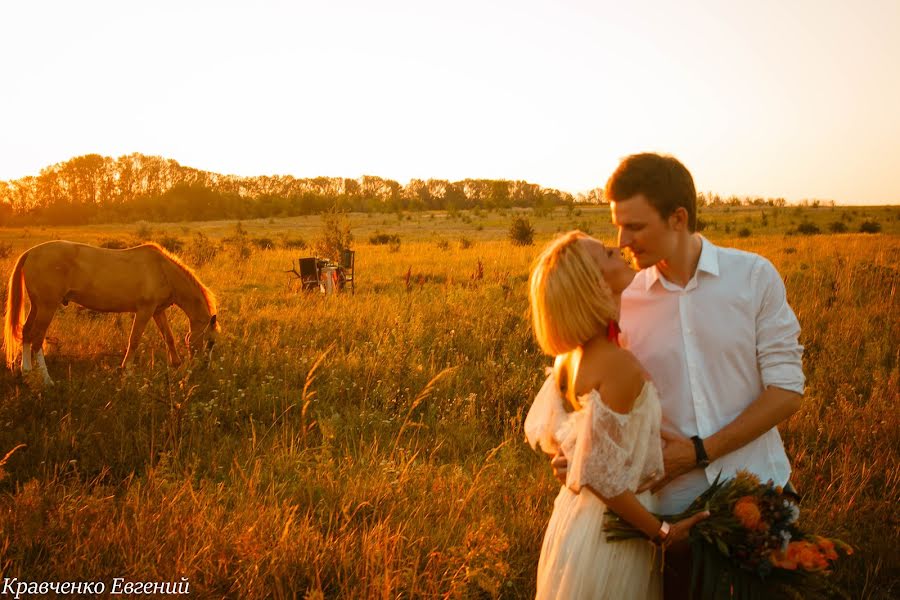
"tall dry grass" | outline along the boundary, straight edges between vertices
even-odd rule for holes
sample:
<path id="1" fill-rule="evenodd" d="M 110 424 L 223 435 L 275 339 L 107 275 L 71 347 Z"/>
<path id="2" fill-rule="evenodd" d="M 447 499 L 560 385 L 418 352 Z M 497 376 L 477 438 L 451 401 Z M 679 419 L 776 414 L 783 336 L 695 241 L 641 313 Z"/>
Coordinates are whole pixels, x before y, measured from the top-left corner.
<path id="1" fill-rule="evenodd" d="M 298 250 L 254 250 L 248 258 L 224 249 L 197 273 L 218 295 L 223 336 L 211 366 L 167 370 L 162 340 L 148 328 L 135 374 L 118 372 L 130 322 L 125 318 L 63 308 L 51 327 L 47 363 L 58 385 L 43 390 L 7 373 L 0 375 L 0 456 L 22 443 L 0 469 L 0 576 L 30 581 L 176 581 L 185 576 L 198 597 L 264 598 L 531 597 L 541 539 L 556 488 L 546 463 L 523 443 L 522 420 L 547 364 L 531 338 L 526 309 L 527 270 L 539 247 L 510 246 L 502 218 L 487 216 L 482 229 L 444 222 L 434 237 L 427 216 L 396 227 L 405 236 L 401 250 L 357 244 L 357 294 L 326 298 L 295 292 L 284 273 Z M 781 429 L 795 468 L 794 481 L 805 495 L 803 520 L 817 530 L 845 539 L 859 549 L 835 576 L 854 598 L 890 599 L 900 591 L 900 521 L 894 516 L 900 476 L 900 418 L 898 414 L 898 267 L 900 240 L 896 235 L 716 237 L 712 241 L 762 252 L 779 268 L 802 326 L 808 387 L 803 409 Z M 46 235 L 93 241 L 114 231 L 87 228 L 50 232 L 1 232 L 19 252 Z M 558 218 L 535 222 L 540 243 L 571 222 Z M 275 240 L 286 223 L 245 223 L 250 235 L 266 233 Z M 358 241 L 368 239 L 364 229 L 386 228 L 378 217 L 354 217 Z M 434 239 L 464 235 L 476 240 L 470 247 L 436 244 Z M 208 224 L 204 231 L 215 241 L 227 236 L 232 224 Z M 594 215 L 595 233 L 610 235 L 607 219 Z M 302 221 L 296 234 L 313 240 L 312 224 Z M 173 326 L 183 335 L 188 324 L 173 314 Z M 7 273 L 15 255 L 0 262 Z"/>

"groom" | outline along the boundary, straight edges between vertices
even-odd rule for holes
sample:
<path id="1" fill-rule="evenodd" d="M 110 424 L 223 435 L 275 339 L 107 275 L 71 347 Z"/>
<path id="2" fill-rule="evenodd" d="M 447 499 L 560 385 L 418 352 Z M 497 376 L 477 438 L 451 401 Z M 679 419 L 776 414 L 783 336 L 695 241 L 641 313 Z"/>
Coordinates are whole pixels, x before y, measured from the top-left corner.
<path id="1" fill-rule="evenodd" d="M 804 385 L 798 320 L 787 303 L 784 284 L 772 263 L 757 254 L 715 246 L 696 232 L 696 192 L 690 172 L 674 157 L 646 153 L 626 157 L 609 179 L 606 189 L 620 248 L 629 248 L 641 270 L 622 296 L 621 316 L 622 344 L 638 358 L 658 388 L 662 403 L 665 477 L 651 485 L 659 501 L 658 512 L 668 515 L 682 511 L 709 486 L 720 472 L 726 478 L 743 468 L 783 486 L 788 482 L 791 468 L 776 426 L 799 409 Z M 666 556 L 665 599 L 689 598 L 690 552 L 687 547 L 670 549 Z M 558 456 L 553 462 L 556 475 L 565 474 L 565 458 Z"/>

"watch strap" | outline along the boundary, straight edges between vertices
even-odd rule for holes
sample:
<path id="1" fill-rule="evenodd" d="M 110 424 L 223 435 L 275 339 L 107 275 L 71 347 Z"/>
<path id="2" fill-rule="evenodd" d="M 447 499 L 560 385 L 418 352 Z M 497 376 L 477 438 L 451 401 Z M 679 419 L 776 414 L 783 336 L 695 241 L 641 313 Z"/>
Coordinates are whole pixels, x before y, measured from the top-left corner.
<path id="1" fill-rule="evenodd" d="M 694 445 L 696 458 L 696 463 L 698 466 L 705 467 L 709 465 L 710 461 L 704 446 L 703 441 L 698 435 L 690 437 Z"/>

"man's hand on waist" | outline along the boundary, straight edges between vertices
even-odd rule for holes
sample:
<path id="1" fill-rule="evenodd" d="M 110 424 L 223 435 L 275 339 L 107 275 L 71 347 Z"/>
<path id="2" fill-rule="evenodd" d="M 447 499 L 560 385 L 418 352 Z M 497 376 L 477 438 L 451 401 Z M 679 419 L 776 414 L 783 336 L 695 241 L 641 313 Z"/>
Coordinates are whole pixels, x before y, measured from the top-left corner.
<path id="1" fill-rule="evenodd" d="M 697 467 L 695 446 L 691 440 L 683 435 L 662 430 L 660 435 L 665 442 L 663 451 L 664 477 L 646 483 L 638 489 L 638 494 L 648 489 L 655 493 L 664 487 L 672 480 L 692 470 Z"/>

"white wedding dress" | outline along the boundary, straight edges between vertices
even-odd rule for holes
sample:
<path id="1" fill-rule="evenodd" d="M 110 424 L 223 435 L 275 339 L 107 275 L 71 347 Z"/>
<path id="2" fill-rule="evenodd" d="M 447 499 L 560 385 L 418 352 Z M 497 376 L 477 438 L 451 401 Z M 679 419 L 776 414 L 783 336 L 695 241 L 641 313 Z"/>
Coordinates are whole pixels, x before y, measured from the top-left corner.
<path id="1" fill-rule="evenodd" d="M 660 428 L 661 410 L 656 389 L 651 382 L 645 383 L 629 414 L 616 413 L 604 404 L 596 390 L 579 398 L 582 409 L 567 413 L 552 371 L 548 368 L 549 376 L 536 397 L 525 421 L 526 436 L 533 448 L 539 445 L 544 452 L 555 454 L 560 448 L 568 460 L 567 481 L 558 494 L 544 538 L 538 568 L 537 599 L 581 600 L 662 599 L 662 576 L 659 557 L 650 543 L 642 539 L 608 542 L 602 528 L 606 508 L 602 500 L 584 486 L 589 486 L 605 497 L 613 497 L 627 490 L 636 490 L 641 483 L 662 474 L 663 468 Z M 638 500 L 649 510 L 654 511 L 653 497 L 648 491 L 637 495 Z"/>

